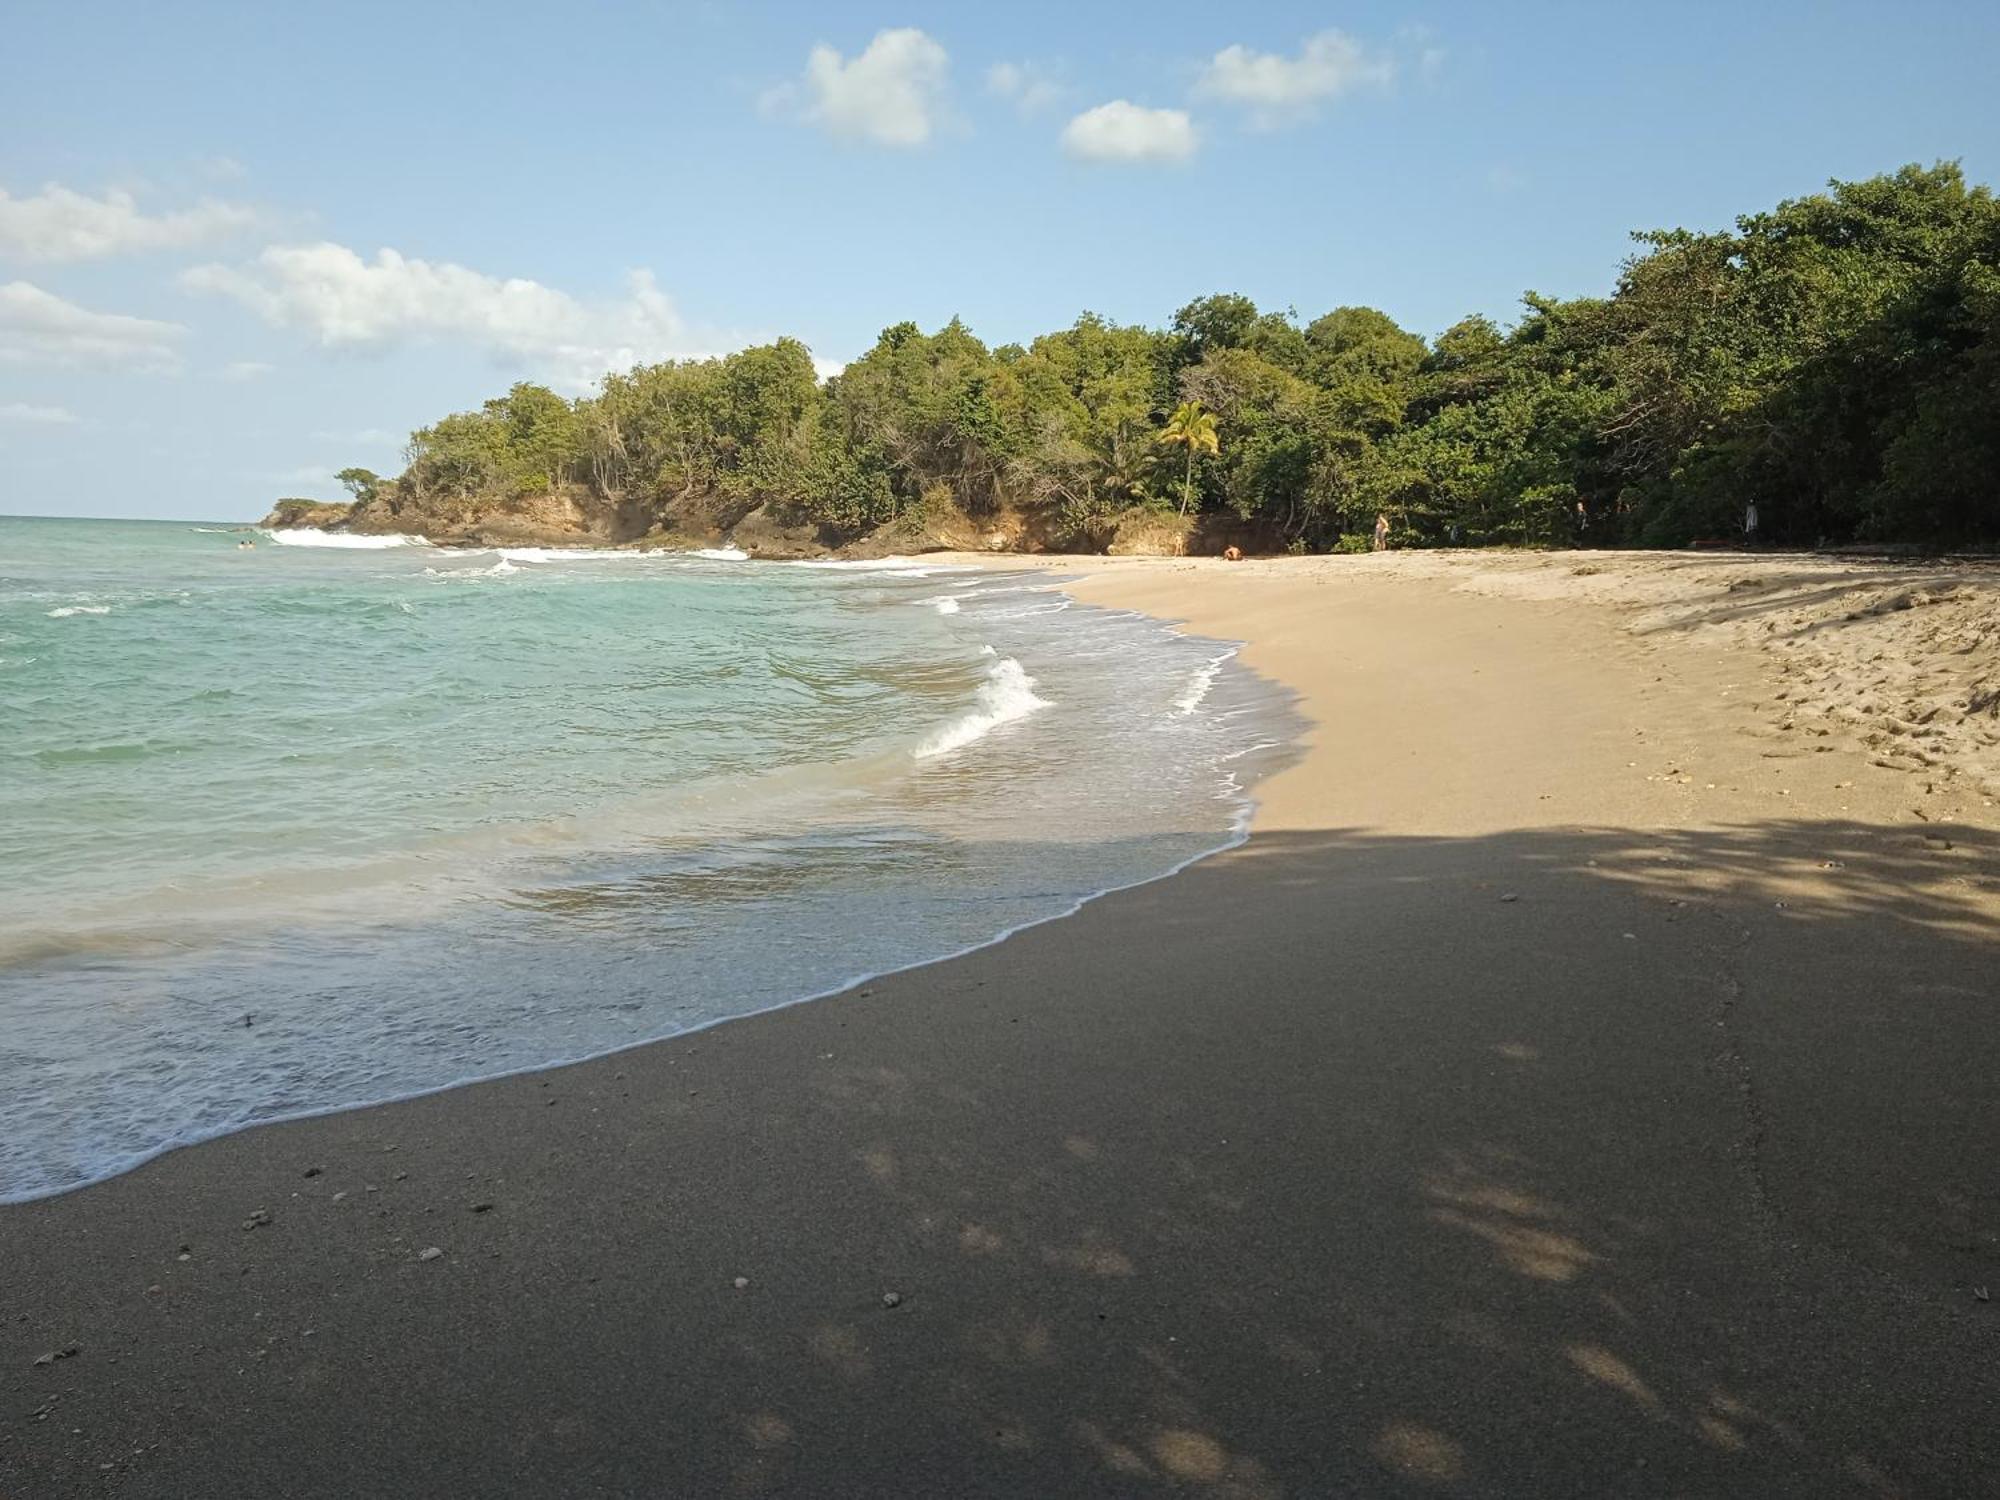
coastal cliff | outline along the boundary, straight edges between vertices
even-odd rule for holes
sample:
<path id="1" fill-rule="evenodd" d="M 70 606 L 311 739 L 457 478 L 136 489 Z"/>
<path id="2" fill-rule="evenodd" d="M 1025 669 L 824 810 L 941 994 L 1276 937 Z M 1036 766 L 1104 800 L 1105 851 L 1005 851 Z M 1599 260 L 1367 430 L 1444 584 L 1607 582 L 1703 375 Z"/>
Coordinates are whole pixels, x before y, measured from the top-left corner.
<path id="1" fill-rule="evenodd" d="M 396 481 L 381 481 L 352 503 L 281 498 L 259 524 L 266 529 L 310 529 L 364 535 L 417 535 L 441 546 L 736 547 L 763 558 L 870 557 L 933 551 L 1016 553 L 1077 552 L 1149 555 L 1214 552 L 1253 540 L 1242 525 L 1184 525 L 1171 515 L 1133 508 L 1086 541 L 1066 535 L 1042 507 L 1004 507 L 975 518 L 952 507 L 920 507 L 856 535 L 790 520 L 780 504 L 735 502 L 714 493 L 682 496 L 654 503 L 607 501 L 582 485 L 516 497 L 409 494 Z"/>

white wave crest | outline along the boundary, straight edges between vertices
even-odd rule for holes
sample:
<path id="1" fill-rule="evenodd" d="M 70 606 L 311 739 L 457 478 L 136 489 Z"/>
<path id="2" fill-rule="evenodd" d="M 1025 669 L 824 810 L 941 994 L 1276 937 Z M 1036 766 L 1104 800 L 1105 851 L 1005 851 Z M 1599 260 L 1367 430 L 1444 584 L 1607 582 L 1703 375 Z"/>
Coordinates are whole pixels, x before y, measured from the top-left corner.
<path id="1" fill-rule="evenodd" d="M 1181 716 L 1194 714 L 1206 698 L 1223 665 L 1237 653 L 1232 649 L 1214 658 L 1196 671 L 1185 688 L 1173 701 L 1172 707 Z"/>
<path id="2" fill-rule="evenodd" d="M 958 599 L 948 596 L 939 596 L 917 601 L 919 604 L 933 607 L 940 616 L 956 615 L 961 611 Z"/>
<path id="3" fill-rule="evenodd" d="M 104 615 L 111 612 L 110 606 L 94 605 L 76 605 L 55 608 L 46 612 L 48 618 L 64 618 L 80 615 Z"/>
<path id="4" fill-rule="evenodd" d="M 977 691 L 973 710 L 928 736 L 911 752 L 914 758 L 922 759 L 944 754 L 975 742 L 1002 724 L 1020 719 L 1050 704 L 1034 693 L 1035 682 L 1013 657 L 998 658 L 988 670 L 986 680 Z"/>
<path id="5" fill-rule="evenodd" d="M 413 545 L 429 546 L 428 540 L 422 536 L 399 534 L 369 535 L 350 533 L 331 533 L 315 528 L 288 528 L 280 530 L 269 530 L 261 533 L 277 544 L 287 546 L 359 549 L 382 549 Z"/>
<path id="6" fill-rule="evenodd" d="M 749 554 L 741 549 L 730 547 L 704 548 L 690 550 L 686 555 L 697 558 L 721 561 L 738 561 L 749 560 Z"/>
<path id="7" fill-rule="evenodd" d="M 634 560 L 646 558 L 655 554 L 631 549 L 608 547 L 502 547 L 494 549 L 501 559 L 514 562 L 543 563 L 574 561 Z"/>
<path id="8" fill-rule="evenodd" d="M 488 576 L 501 576 L 518 573 L 522 570 L 514 563 L 503 556 L 498 562 L 483 570 L 477 570 Z"/>
<path id="9" fill-rule="evenodd" d="M 904 556 L 890 556 L 878 559 L 808 559 L 792 560 L 791 566 L 812 569 L 873 573 L 891 577 L 925 577 L 941 574 L 980 572 L 979 568 L 962 564 L 926 564 L 921 559 Z"/>

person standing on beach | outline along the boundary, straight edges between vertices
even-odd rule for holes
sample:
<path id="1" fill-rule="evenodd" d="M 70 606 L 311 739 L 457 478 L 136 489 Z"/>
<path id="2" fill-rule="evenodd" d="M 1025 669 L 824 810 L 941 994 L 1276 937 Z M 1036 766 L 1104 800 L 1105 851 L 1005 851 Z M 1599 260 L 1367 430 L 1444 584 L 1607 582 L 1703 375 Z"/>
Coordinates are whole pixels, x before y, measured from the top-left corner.
<path id="1" fill-rule="evenodd" d="M 1746 505 L 1744 520 L 1744 535 L 1746 544 L 1755 544 L 1759 521 L 1758 508 L 1754 500 Z"/>
<path id="2" fill-rule="evenodd" d="M 1373 537 L 1373 550 L 1377 552 L 1387 550 L 1389 524 L 1385 512 L 1378 512 L 1375 522 Z"/>

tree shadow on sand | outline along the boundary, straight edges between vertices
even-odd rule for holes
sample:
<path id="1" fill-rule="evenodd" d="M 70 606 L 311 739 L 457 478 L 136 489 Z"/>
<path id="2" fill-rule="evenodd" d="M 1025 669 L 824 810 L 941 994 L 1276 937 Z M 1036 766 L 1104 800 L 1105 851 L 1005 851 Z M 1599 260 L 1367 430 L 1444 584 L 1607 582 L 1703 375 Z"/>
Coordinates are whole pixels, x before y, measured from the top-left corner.
<path id="1" fill-rule="evenodd" d="M 1986 1157 L 2000 1116 L 1998 864 L 1990 836 L 1970 830 L 1795 821 L 1739 830 L 1532 832 L 1469 840 L 1262 836 L 1174 884 L 1130 897 L 1105 926 L 1132 924 L 1121 972 L 1064 996 L 969 975 L 965 1055 L 991 1066 L 929 1068 L 909 1058 L 827 1069 L 814 1083 L 815 1114 L 853 1143 L 838 1190 L 857 1194 L 882 1230 L 882 1284 L 901 1290 L 897 1308 L 858 1307 L 801 1337 L 758 1345 L 754 1359 L 779 1389 L 743 1418 L 745 1491 L 815 1493 L 821 1479 L 872 1468 L 842 1432 L 867 1431 L 876 1453 L 894 1450 L 920 1493 L 1323 1494 L 1963 1493 L 1994 1463 L 1992 1340 L 2000 1327 L 1979 1292 L 2000 1279 L 2000 1182 Z M 1125 941 L 1116 930 L 1048 929 L 1033 937 L 1059 967 L 1075 945 Z M 874 1418 L 893 1411 L 912 1425 L 885 1445 Z M 1177 939 L 1158 942 L 1162 913 L 1177 914 Z"/>
<path id="2" fill-rule="evenodd" d="M 126 1316 L 105 1285 L 162 1273 L 77 1254 L 159 1200 L 192 1222 L 241 1216 L 245 1194 L 287 1204 L 274 1228 L 230 1235 L 231 1274 L 168 1287 L 213 1328 L 272 1276 L 319 1342 L 283 1345 L 210 1401 L 177 1343 L 131 1345 L 115 1370 L 71 1360 L 31 1377 L 69 1395 L 62 1422 L 195 1433 L 183 1461 L 120 1477 L 128 1493 L 170 1493 L 177 1476 L 287 1477 L 286 1492 L 1134 1496 L 1975 1494 L 1995 1473 L 2000 1266 L 2000 1184 L 1990 1159 L 2000 1107 L 2000 850 L 1985 832 L 1798 821 L 1702 830 L 1547 829 L 1465 839 L 1393 838 L 1355 831 L 1273 835 L 980 953 L 830 1000 L 566 1071 L 229 1140 L 1 1222 L 46 1325 L 94 1350 L 117 1346 Z M 527 1133 L 488 1214 L 419 1223 L 390 1255 L 366 1259 L 397 1219 L 357 1220 L 300 1191 L 295 1161 L 324 1164 L 311 1189 L 381 1167 L 385 1145 L 421 1143 L 393 1160 L 454 1182 L 491 1160 L 498 1131 Z M 45 1480 L 40 1430 L 0 1456 L 0 1472 Z M 369 1436 L 305 1475 L 284 1454 L 327 1453 L 325 1423 Z M 7 1360 L 0 1395 L 25 1402 L 26 1360 Z M 430 1235 L 450 1249 L 442 1266 L 410 1264 Z"/>

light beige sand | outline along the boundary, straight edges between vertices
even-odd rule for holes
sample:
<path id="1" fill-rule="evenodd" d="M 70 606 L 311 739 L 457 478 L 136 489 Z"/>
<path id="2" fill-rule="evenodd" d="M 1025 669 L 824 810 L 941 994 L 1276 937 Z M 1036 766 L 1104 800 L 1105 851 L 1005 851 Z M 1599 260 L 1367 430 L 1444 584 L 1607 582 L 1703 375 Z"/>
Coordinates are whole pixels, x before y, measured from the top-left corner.
<path id="1" fill-rule="evenodd" d="M 1246 640 L 1245 661 L 1320 703 L 1371 671 L 1317 625 L 1319 605 L 1387 582 L 1532 604 L 1545 616 L 1573 615 L 1579 626 L 1561 659 L 1533 664 L 1551 674 L 1600 662 L 1618 674 L 1604 685 L 1640 689 L 1654 676 L 1689 682 L 1697 695 L 1675 700 L 1676 720 L 1690 730 L 1769 737 L 1758 754 L 1777 760 L 1852 750 L 1878 768 L 1920 773 L 1905 783 L 1862 777 L 1869 790 L 1829 805 L 1910 804 L 1931 818 L 1975 816 L 2000 805 L 2000 564 L 1906 563 L 1811 557 L 1640 552 L 1515 553 L 1470 551 L 1250 560 L 1039 557 L 1029 561 L 1071 579 L 1079 597 L 1186 621 L 1191 632 Z M 1303 769 L 1267 791 L 1263 826 L 1312 826 L 1287 820 L 1338 815 L 1337 808 L 1292 809 L 1296 788 L 1325 778 Z M 1522 809 L 1496 799 L 1502 788 L 1481 784 L 1476 818 L 1518 817 Z M 1503 715 L 1535 710 L 1537 702 L 1490 685 Z M 1427 633 L 1419 642 L 1426 672 L 1449 661 Z M 1723 811 L 1722 805 L 1692 797 L 1673 811 Z M 1554 692 L 1538 700 L 1553 710 L 1572 695 Z"/>

